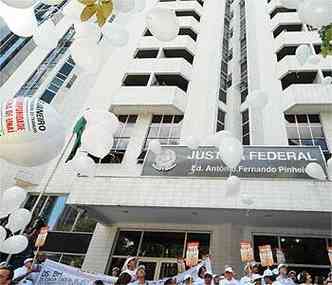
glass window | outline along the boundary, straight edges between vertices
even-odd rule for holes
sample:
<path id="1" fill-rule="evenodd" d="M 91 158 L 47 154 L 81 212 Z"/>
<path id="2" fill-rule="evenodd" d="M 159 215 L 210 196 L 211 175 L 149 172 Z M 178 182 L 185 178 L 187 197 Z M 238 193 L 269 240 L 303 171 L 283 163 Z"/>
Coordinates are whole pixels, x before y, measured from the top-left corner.
<path id="1" fill-rule="evenodd" d="M 132 256 L 136 256 L 137 254 L 139 244 L 141 236 L 141 232 L 139 231 L 121 231 L 119 234 L 117 241 L 116 247 L 114 253 L 114 255 Z"/>
<path id="2" fill-rule="evenodd" d="M 225 112 L 222 111 L 222 110 L 218 108 L 217 122 L 216 131 L 218 132 L 224 130 L 225 126 Z"/>
<path id="3" fill-rule="evenodd" d="M 285 254 L 286 262 L 293 264 L 300 264 L 323 265 L 329 265 L 329 260 L 326 248 L 326 239 L 318 238 L 311 238 L 289 237 L 281 237 L 280 240 L 282 249 Z"/>
<path id="4" fill-rule="evenodd" d="M 141 249 L 140 256 L 155 257 L 163 257 L 174 258 L 183 256 L 184 243 L 185 237 L 185 233 L 165 232 L 144 232 L 143 240 Z"/>
<path id="5" fill-rule="evenodd" d="M 146 153 L 149 144 L 151 140 L 159 140 L 162 145 L 174 145 L 179 144 L 183 117 L 182 115 L 153 115 L 152 119 L 145 142 L 143 148 L 142 152 L 138 158 L 138 163 L 143 163 Z"/>
<path id="6" fill-rule="evenodd" d="M 271 246 L 275 262 L 277 260 L 276 255 L 276 250 L 279 246 L 278 245 L 278 237 L 274 236 L 269 236 L 261 235 L 263 236 L 255 235 L 254 238 L 254 256 L 256 261 L 258 262 L 260 261 L 259 250 L 259 246 L 268 245 L 270 245 Z"/>
<path id="7" fill-rule="evenodd" d="M 72 266 L 73 267 L 81 268 L 85 257 L 85 255 L 68 255 L 64 254 L 61 259 L 60 262 L 61 263 Z"/>
<path id="8" fill-rule="evenodd" d="M 286 126 L 287 130 L 287 134 L 289 142 L 289 145 L 297 145 L 314 146 L 312 145 L 320 146 L 322 150 L 324 155 L 327 159 L 331 156 L 327 145 L 322 126 L 320 122 L 320 118 L 319 114 L 295 114 L 297 115 L 286 114 L 285 118 L 287 122 Z"/>
<path id="9" fill-rule="evenodd" d="M 241 113 L 242 117 L 242 144 L 245 145 L 250 145 L 250 126 L 249 115 L 249 111 L 248 109 Z"/>
<path id="10" fill-rule="evenodd" d="M 210 242 L 210 234 L 204 233 L 188 233 L 187 238 L 187 243 L 192 242 L 199 242 L 199 258 L 203 258 L 205 256 L 209 254 Z"/>

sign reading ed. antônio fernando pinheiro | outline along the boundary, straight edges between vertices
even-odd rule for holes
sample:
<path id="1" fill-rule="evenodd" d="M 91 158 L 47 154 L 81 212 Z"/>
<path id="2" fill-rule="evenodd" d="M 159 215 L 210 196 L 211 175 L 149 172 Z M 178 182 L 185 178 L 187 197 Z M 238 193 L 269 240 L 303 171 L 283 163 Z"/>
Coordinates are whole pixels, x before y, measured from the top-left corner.
<path id="1" fill-rule="evenodd" d="M 316 146 L 245 146 L 243 158 L 241 162 L 237 168 L 232 170 L 232 175 L 249 178 L 289 178 L 312 179 L 305 173 L 305 167 L 312 162 L 318 163 L 326 172 L 326 164 L 320 147 Z M 163 151 L 161 155 L 156 155 L 150 151 L 147 154 L 143 167 L 142 176 L 158 176 L 181 177 L 228 177 L 230 174 L 230 169 L 222 162 L 217 148 L 213 147 L 200 147 L 196 150 L 192 150 L 184 146 L 163 146 Z"/>

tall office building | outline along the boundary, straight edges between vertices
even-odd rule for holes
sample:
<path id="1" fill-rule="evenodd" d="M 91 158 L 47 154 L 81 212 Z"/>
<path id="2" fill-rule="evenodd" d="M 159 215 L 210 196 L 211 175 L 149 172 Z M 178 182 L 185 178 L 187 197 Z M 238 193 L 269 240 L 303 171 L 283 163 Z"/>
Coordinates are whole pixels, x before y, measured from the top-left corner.
<path id="1" fill-rule="evenodd" d="M 330 55 L 318 64 L 300 65 L 295 56 L 296 47 L 307 43 L 315 53 L 319 53 L 321 42 L 317 31 L 301 23 L 296 11 L 284 8 L 278 0 L 175 0 L 148 0 L 146 11 L 131 16 L 128 21 L 120 14 L 114 20 L 126 26 L 130 34 L 129 44 L 119 49 L 114 49 L 98 74 L 87 76 L 74 66 L 68 51 L 74 31 L 60 19 L 56 28 L 65 27 L 63 46 L 48 54 L 31 53 L 0 89 L 3 96 L 36 96 L 54 105 L 64 115 L 68 128 L 68 147 L 60 157 L 50 164 L 47 170 L 15 170 L 16 182 L 28 184 L 31 194 L 26 206 L 31 208 L 39 191 L 46 191 L 35 212 L 46 218 L 53 232 L 50 236 L 53 240 L 67 240 L 60 246 L 50 242 L 47 250 L 51 258 L 81 266 L 86 270 L 109 273 L 112 267 L 121 266 L 128 255 L 139 256 L 148 269 L 148 278 L 155 279 L 176 274 L 178 257 L 185 257 L 187 243 L 198 240 L 200 256 L 211 253 L 216 272 L 222 272 L 224 264 L 232 264 L 240 274 L 242 267 L 239 248 L 241 240 L 250 240 L 253 244 L 256 260 L 259 261 L 258 245 L 270 244 L 275 254 L 277 249 L 282 250 L 289 265 L 296 270 L 309 269 L 313 274 L 324 275 L 329 271 L 329 261 L 326 248 L 332 245 L 331 233 L 332 190 L 329 182 L 316 182 L 287 167 L 281 177 L 258 174 L 242 178 L 240 194 L 227 195 L 226 178 L 210 177 L 219 175 L 145 175 L 142 171 L 149 166 L 148 144 L 155 139 L 173 150 L 189 136 L 206 138 L 221 130 L 229 130 L 247 146 L 251 146 L 257 163 L 270 155 L 278 155 L 278 161 L 303 159 L 295 151 L 289 156 L 289 144 L 297 150 L 303 150 L 302 146 L 319 146 L 325 159 L 329 158 L 332 147 L 332 86 L 321 84 L 324 77 L 332 75 L 332 60 Z M 85 177 L 75 173 L 64 162 L 70 151 L 71 127 L 86 108 L 109 110 L 118 116 L 121 126 L 115 135 L 115 143 L 109 155 L 101 160 L 96 158 L 96 177 Z M 172 42 L 161 42 L 152 35 L 145 25 L 145 12 L 154 6 L 174 9 L 180 23 L 180 33 Z M 263 110 L 251 108 L 245 99 L 253 90 L 264 90 L 268 95 L 268 104 Z M 34 78 L 44 63 L 49 67 L 44 76 Z M 268 153 L 263 146 L 277 146 Z M 91 217 L 97 221 L 96 226 Z"/>

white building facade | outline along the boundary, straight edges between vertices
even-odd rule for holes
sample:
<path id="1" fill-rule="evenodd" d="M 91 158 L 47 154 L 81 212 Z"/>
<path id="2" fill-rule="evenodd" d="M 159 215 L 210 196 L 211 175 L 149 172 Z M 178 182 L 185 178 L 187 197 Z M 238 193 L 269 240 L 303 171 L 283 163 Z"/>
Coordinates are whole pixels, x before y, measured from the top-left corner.
<path id="1" fill-rule="evenodd" d="M 2 98 L 13 96 L 38 96 L 52 104 L 64 115 L 68 128 L 68 146 L 62 155 L 46 168 L 27 169 L 7 168 L 9 174 L 3 183 L 10 186 L 12 176 L 16 178 L 16 183 L 24 183 L 32 193 L 28 203 L 33 204 L 39 191 L 46 191 L 38 211 L 42 212 L 50 206 L 58 205 L 66 213 L 58 219 L 49 219 L 48 223 L 53 223 L 57 238 L 65 237 L 85 241 L 85 250 L 76 249 L 57 250 L 55 246 L 47 250 L 52 257 L 77 262 L 86 270 L 109 273 L 112 267 L 121 266 L 128 255 L 139 256 L 148 269 L 148 277 L 157 279 L 174 274 L 177 269 L 177 258 L 185 257 L 186 245 L 191 241 L 200 241 L 200 255 L 212 254 L 215 272 L 222 272 L 224 265 L 233 265 L 239 274 L 243 268 L 240 257 L 240 240 L 250 240 L 254 246 L 255 258 L 259 261 L 258 246 L 266 244 L 283 250 L 288 264 L 297 271 L 306 269 L 318 276 L 328 273 L 329 265 L 326 247 L 331 244 L 332 187 L 330 182 L 318 182 L 308 179 L 264 178 L 242 178 L 241 193 L 233 196 L 227 195 L 226 178 L 141 176 L 142 169 L 149 142 L 158 139 L 163 145 L 179 145 L 189 136 L 205 138 L 221 130 L 228 130 L 246 145 L 300 146 L 319 145 L 327 160 L 332 149 L 332 85 L 321 85 L 323 78 L 332 74 L 332 57 L 328 56 L 315 65 L 300 65 L 295 58 L 295 49 L 302 44 L 309 44 L 313 52 L 319 53 L 321 42 L 317 31 L 313 31 L 299 20 L 296 10 L 285 9 L 278 0 L 204 0 L 148 0 L 146 10 L 129 18 L 118 15 L 114 21 L 126 26 L 130 34 L 129 44 L 119 49 L 106 49 L 113 54 L 108 57 L 98 74 L 88 76 L 74 66 L 67 47 L 74 36 L 66 19 L 59 20 L 56 27 L 67 32 L 61 56 L 37 87 L 26 85 L 35 70 L 39 69 L 46 55 L 34 50 L 0 88 Z M 118 116 L 122 126 L 115 135 L 115 143 L 109 155 L 102 160 L 96 159 L 96 176 L 92 178 L 76 175 L 65 162 L 71 147 L 71 128 L 86 108 L 109 110 Z M 160 42 L 145 27 L 145 12 L 156 6 L 174 9 L 180 22 L 180 33 L 172 42 Z M 250 109 L 245 99 L 253 90 L 265 90 L 268 95 L 268 104 L 262 111 Z M 79 221 L 94 217 L 98 223 L 81 228 Z"/>

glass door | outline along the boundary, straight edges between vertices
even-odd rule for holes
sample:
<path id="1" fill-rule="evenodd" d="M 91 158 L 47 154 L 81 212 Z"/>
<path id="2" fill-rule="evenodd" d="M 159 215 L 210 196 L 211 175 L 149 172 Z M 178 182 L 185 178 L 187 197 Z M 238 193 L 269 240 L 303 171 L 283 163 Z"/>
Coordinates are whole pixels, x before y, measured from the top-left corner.
<path id="1" fill-rule="evenodd" d="M 176 260 L 164 259 L 157 259 L 141 258 L 139 261 L 139 265 L 144 265 L 146 270 L 146 279 L 149 280 L 157 280 L 168 277 L 172 277 L 176 275 L 177 275 L 177 264 Z"/>

